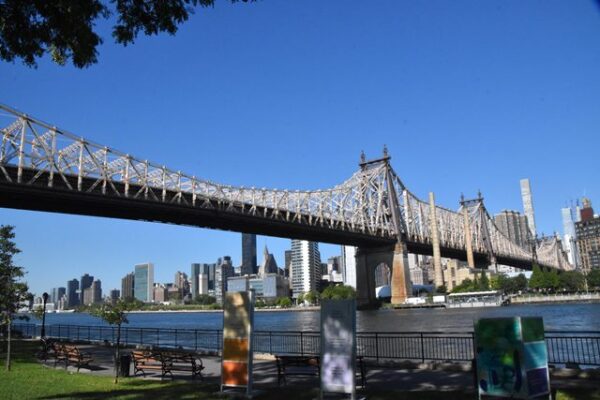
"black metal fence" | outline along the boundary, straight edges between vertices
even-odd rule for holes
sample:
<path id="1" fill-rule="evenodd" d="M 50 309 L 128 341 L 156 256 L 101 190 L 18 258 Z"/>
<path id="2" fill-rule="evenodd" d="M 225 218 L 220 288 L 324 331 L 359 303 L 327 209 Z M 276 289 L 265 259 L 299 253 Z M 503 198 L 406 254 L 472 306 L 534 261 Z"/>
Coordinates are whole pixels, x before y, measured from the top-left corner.
<path id="1" fill-rule="evenodd" d="M 463 332 L 425 333 L 421 332 L 358 332 L 357 337 L 357 353 L 364 357 L 379 360 L 399 359 L 421 361 L 469 361 L 473 359 L 473 332 Z M 148 328 L 122 327 L 121 343 L 130 346 L 135 345 L 168 348 L 181 348 L 199 351 L 220 351 L 222 344 L 222 330 Z M 600 332 L 594 331 L 577 332 L 555 331 L 546 331 L 546 339 L 550 363 L 559 365 L 576 364 L 587 366 L 600 366 Z M 274 354 L 309 355 L 320 354 L 320 333 L 308 331 L 256 331 L 254 336 L 253 345 L 255 352 Z M 46 325 L 46 336 L 65 340 L 115 343 L 116 339 L 116 328 L 111 326 Z M 40 337 L 41 325 L 29 324 L 14 324 L 13 329 L 28 337 Z"/>

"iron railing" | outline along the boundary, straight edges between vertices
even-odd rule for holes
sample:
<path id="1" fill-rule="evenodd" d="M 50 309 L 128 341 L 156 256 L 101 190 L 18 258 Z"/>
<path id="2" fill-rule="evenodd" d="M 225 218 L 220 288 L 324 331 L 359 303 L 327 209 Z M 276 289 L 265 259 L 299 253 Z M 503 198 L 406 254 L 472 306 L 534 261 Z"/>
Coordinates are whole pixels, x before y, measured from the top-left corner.
<path id="1" fill-rule="evenodd" d="M 473 359 L 473 332 L 358 332 L 357 337 L 357 354 L 366 358 L 381 360 L 398 359 L 422 361 L 469 361 Z M 220 351 L 222 344 L 222 330 L 121 327 L 121 344 L 128 346 L 148 346 L 166 348 L 180 348 L 198 351 Z M 600 331 L 546 331 L 546 340 L 550 363 L 559 365 L 574 364 L 586 366 L 600 366 Z M 253 350 L 260 353 L 300 355 L 317 355 L 320 351 L 320 333 L 313 331 L 256 331 L 253 340 Z M 112 326 L 93 326 L 52 324 L 46 326 L 46 336 L 63 340 L 115 343 L 116 339 L 116 328 Z M 20 323 L 12 325 L 14 330 L 27 337 L 40 337 L 41 325 Z"/>

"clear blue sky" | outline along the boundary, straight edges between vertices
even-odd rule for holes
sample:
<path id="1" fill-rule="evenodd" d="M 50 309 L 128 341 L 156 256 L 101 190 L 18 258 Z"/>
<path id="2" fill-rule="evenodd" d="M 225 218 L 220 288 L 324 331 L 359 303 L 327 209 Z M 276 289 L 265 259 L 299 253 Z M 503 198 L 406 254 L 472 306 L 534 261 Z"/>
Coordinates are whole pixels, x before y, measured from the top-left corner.
<path id="1" fill-rule="evenodd" d="M 113 43 L 106 24 L 100 26 L 104 39 L 97 65 L 83 70 L 55 65 L 45 58 L 35 70 L 16 64 L 0 63 L 0 101 L 94 141 L 210 180 L 237 185 L 297 189 L 327 188 L 343 181 L 356 170 L 361 150 L 376 157 L 387 143 L 395 170 L 413 192 L 424 198 L 432 190 L 440 204 L 456 208 L 461 192 L 473 197 L 480 188 L 492 213 L 506 208 L 521 210 L 519 178 L 530 177 L 539 232 L 561 231 L 560 209 L 568 201 L 586 194 L 600 207 L 598 176 L 600 169 L 600 8 L 594 0 L 534 1 L 288 1 L 263 0 L 252 4 L 234 4 L 219 0 L 215 8 L 199 10 L 174 36 L 142 37 L 126 48 Z M 188 272 L 191 262 L 211 262 L 228 253 L 238 266 L 241 253 L 240 234 L 170 225 L 1 209 L 0 223 L 16 225 L 17 243 L 23 251 L 17 261 L 26 268 L 31 289 L 38 294 L 88 272 L 102 280 L 104 291 L 120 286 L 120 278 L 138 262 L 154 261 L 157 281 L 170 282 L 178 269 Z M 266 242 L 281 266 L 289 240 L 258 237 L 259 256 Z M 324 257 L 339 254 L 338 246 L 321 246 Z"/>

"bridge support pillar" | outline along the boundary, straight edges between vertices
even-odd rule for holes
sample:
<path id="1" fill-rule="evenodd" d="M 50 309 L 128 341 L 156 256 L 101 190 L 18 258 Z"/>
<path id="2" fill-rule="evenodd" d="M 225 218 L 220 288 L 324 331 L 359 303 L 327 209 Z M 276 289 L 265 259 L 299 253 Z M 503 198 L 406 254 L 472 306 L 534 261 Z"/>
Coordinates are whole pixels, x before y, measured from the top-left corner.
<path id="1" fill-rule="evenodd" d="M 376 297 L 375 270 L 380 264 L 384 264 L 391 270 L 391 287 L 392 303 L 397 304 L 403 303 L 411 293 L 411 288 L 408 267 L 408 252 L 405 243 L 397 243 L 396 245 L 383 247 L 373 248 L 359 247 L 356 254 L 357 300 L 357 306 L 364 309 L 377 307 L 379 303 Z"/>
<path id="2" fill-rule="evenodd" d="M 410 278 L 407 247 L 405 243 L 396 243 L 394 250 L 392 269 L 391 294 L 391 304 L 401 304 L 405 303 L 406 299 L 411 296 L 412 290 Z"/>
<path id="3" fill-rule="evenodd" d="M 473 253 L 472 238 L 470 227 L 470 223 L 469 219 L 468 210 L 463 203 L 464 226 L 465 240 L 465 244 L 467 256 L 467 263 L 470 268 L 475 268 L 474 255 Z"/>
<path id="4" fill-rule="evenodd" d="M 435 203 L 434 195 L 431 191 L 429 194 L 430 212 L 430 222 L 431 236 L 433 252 L 434 274 L 434 283 L 436 288 L 444 285 L 443 273 L 442 269 L 441 260 L 441 254 L 438 229 L 436 208 Z"/>

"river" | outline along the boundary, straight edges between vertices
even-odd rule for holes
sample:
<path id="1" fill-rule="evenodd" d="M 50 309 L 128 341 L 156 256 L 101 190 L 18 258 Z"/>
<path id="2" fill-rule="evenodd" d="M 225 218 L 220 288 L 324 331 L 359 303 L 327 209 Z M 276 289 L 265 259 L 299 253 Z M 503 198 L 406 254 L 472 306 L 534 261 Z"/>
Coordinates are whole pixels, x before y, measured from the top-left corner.
<path id="1" fill-rule="evenodd" d="M 600 304 L 571 304 L 515 305 L 504 307 L 498 307 L 463 309 L 418 309 L 359 311 L 357 315 L 357 331 L 362 332 L 425 332 L 472 331 L 474 321 L 482 317 L 538 316 L 544 318 L 546 330 L 577 331 L 600 331 Z M 174 328 L 211 329 L 222 329 L 222 312 L 152 312 L 150 313 L 130 313 L 128 327 Z M 255 313 L 256 330 L 267 331 L 319 331 L 319 311 L 296 311 L 262 312 Z M 47 313 L 46 324 L 83 325 L 104 325 L 104 321 L 84 313 Z M 40 323 L 40 321 L 33 319 L 32 323 Z"/>

